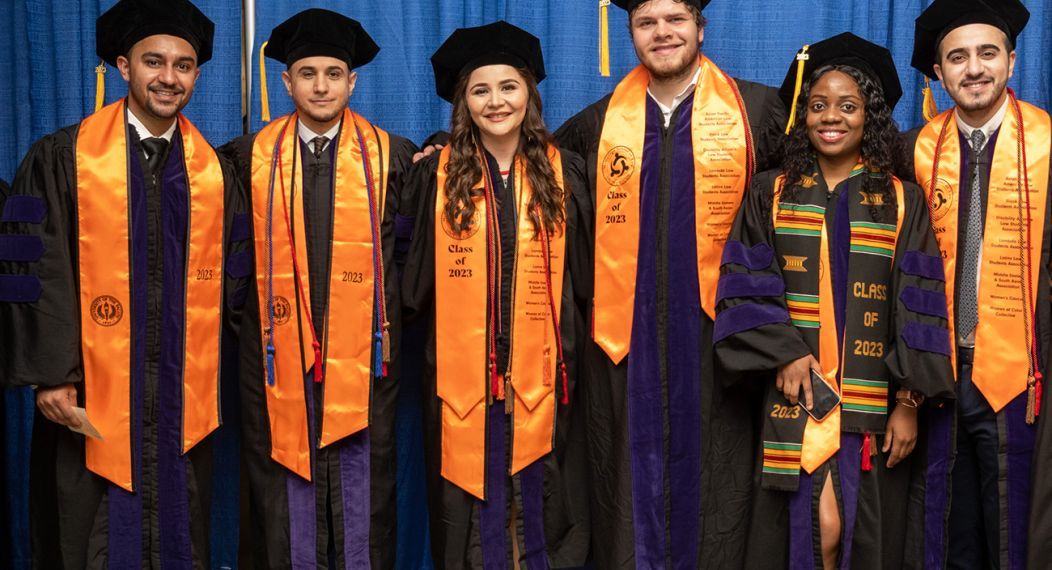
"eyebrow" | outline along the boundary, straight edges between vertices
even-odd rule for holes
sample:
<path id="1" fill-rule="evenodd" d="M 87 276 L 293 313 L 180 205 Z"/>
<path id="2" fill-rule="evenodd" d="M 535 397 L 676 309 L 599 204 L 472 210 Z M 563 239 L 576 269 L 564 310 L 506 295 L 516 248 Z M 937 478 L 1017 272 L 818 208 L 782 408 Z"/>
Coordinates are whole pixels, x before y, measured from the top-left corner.
<path id="1" fill-rule="evenodd" d="M 1001 46 L 994 44 L 982 44 L 975 49 L 980 50 L 990 50 L 1001 51 Z M 959 47 L 961 48 L 956 48 L 948 52 L 945 56 L 947 58 L 957 53 L 966 54 L 968 53 L 968 47 Z"/>
<path id="2" fill-rule="evenodd" d="M 150 57 L 152 57 L 164 60 L 167 59 L 164 53 L 157 52 L 146 52 L 141 55 L 143 59 Z M 176 59 L 176 62 L 180 63 L 187 62 L 193 63 L 196 60 L 192 57 L 188 56 L 181 56 Z"/>

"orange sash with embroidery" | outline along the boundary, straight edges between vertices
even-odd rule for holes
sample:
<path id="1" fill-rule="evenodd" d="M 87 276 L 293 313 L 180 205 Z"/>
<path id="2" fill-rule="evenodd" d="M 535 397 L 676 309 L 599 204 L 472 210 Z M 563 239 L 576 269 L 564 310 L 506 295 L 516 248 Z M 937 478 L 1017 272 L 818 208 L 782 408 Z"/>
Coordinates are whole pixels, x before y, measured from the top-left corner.
<path id="1" fill-rule="evenodd" d="M 442 476 L 479 499 L 484 499 L 485 467 L 485 434 L 487 382 L 488 251 L 486 233 L 487 216 L 483 197 L 476 198 L 476 215 L 469 231 L 456 236 L 445 218 L 447 166 L 450 154 L 448 147 L 441 151 L 438 165 L 435 219 L 436 391 L 442 402 Z M 557 351 L 555 333 L 561 307 L 565 246 L 565 229 L 548 236 L 550 276 L 546 274 L 542 240 L 537 237 L 526 209 L 533 194 L 520 158 L 516 158 L 516 178 L 521 190 L 517 196 L 518 221 L 513 289 L 513 303 L 509 385 L 505 398 L 513 399 L 512 475 L 551 451 L 556 409 L 554 381 L 557 363 L 551 356 Z M 558 186 L 565 188 L 559 151 L 551 146 L 549 156 Z M 549 306 L 549 290 L 555 295 L 555 316 Z"/>
<path id="2" fill-rule="evenodd" d="M 972 373 L 973 381 L 996 413 L 1033 385 L 1035 370 L 1032 365 L 1033 321 L 1037 292 L 1042 239 L 1046 216 L 1052 123 L 1046 111 L 1020 101 L 1016 111 L 1014 95 L 1010 95 L 1009 107 L 997 137 L 991 169 L 986 220 L 982 247 L 974 362 Z M 932 221 L 941 252 L 946 276 L 950 336 L 955 347 L 957 342 L 954 319 L 955 265 L 957 250 L 959 186 L 969 182 L 960 178 L 962 160 L 954 109 L 949 109 L 922 128 L 915 147 L 915 167 L 917 179 L 928 195 Z M 1020 193 L 1023 178 L 1029 181 L 1028 195 Z M 956 372 L 956 353 L 955 349 L 951 354 Z M 1024 282 L 1028 291 L 1025 297 L 1021 290 Z"/>
<path id="3" fill-rule="evenodd" d="M 837 393 L 841 392 L 839 375 L 844 356 L 839 348 L 840 344 L 837 334 L 831 273 L 831 261 L 829 255 L 829 238 L 827 225 L 823 219 L 820 247 L 819 298 L 819 352 L 818 359 L 825 382 Z M 821 423 L 808 416 L 801 450 L 800 465 L 810 475 L 839 450 L 841 430 L 841 405 L 837 406 Z M 897 207 L 896 241 L 903 222 L 905 211 L 904 186 L 899 178 L 893 178 Z M 778 214 L 781 190 L 784 183 L 784 175 L 776 178 L 772 210 L 774 228 L 779 226 Z"/>
<path id="4" fill-rule="evenodd" d="M 302 167 L 296 114 L 272 121 L 258 133 L 253 144 L 252 172 L 252 195 L 257 287 L 261 323 L 264 377 L 269 378 L 266 393 L 272 445 L 271 458 L 305 479 L 311 480 L 310 447 L 304 381 L 306 372 L 316 364 L 312 345 L 309 270 L 304 221 Z M 386 192 L 390 136 L 350 110 L 344 112 L 334 168 L 333 230 L 328 311 L 324 318 L 325 328 L 319 339 L 324 355 L 324 403 L 319 446 L 325 447 L 367 427 L 372 377 L 374 373 L 375 291 L 374 248 L 370 191 L 378 214 L 375 223 L 380 224 Z M 268 370 L 267 353 L 270 340 L 274 348 L 272 377 Z M 360 131 L 370 162 L 368 174 L 358 135 Z M 287 218 L 292 222 L 294 245 L 290 240 Z M 280 161 L 273 155 L 280 139 Z M 293 263 L 293 246 L 296 250 L 297 267 Z M 370 188 L 369 176 L 378 175 Z"/>
<path id="5" fill-rule="evenodd" d="M 88 469 L 128 491 L 133 491 L 131 444 L 131 318 L 147 318 L 126 313 L 131 309 L 130 230 L 128 187 L 128 148 L 124 98 L 87 117 L 79 127 L 76 144 L 79 279 L 85 408 L 102 439 L 86 438 L 86 462 Z M 177 130 L 181 133 L 189 195 L 189 231 L 184 331 L 182 451 L 187 452 L 219 426 L 219 383 L 222 292 L 224 179 L 216 153 L 193 125 L 180 113 Z"/>
<path id="6" fill-rule="evenodd" d="M 650 77 L 645 67 L 637 66 L 616 88 L 610 100 L 599 145 L 596 187 L 595 285 L 593 337 L 615 364 L 619 363 L 629 352 L 633 317 L 640 221 L 640 185 L 645 134 L 647 89 Z M 754 152 L 746 110 L 735 82 L 704 56 L 700 56 L 701 73 L 695 89 L 692 118 L 698 271 L 701 307 L 711 319 L 715 317 L 715 300 L 722 250 L 755 165 Z"/>

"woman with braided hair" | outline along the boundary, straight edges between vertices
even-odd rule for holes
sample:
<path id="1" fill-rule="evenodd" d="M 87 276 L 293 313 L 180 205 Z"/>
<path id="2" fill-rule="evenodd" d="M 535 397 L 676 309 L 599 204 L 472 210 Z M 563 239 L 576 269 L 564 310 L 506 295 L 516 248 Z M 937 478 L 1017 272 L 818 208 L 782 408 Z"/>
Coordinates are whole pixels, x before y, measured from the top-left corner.
<path id="1" fill-rule="evenodd" d="M 954 398 L 943 273 L 924 195 L 919 188 L 896 177 L 903 163 L 891 111 L 902 93 L 890 52 L 847 32 L 802 49 L 779 92 L 791 111 L 783 168 L 758 175 L 744 202 L 724 251 L 715 338 L 717 352 L 724 364 L 766 385 L 758 488 L 754 500 L 748 553 L 764 560 L 746 560 L 746 567 L 837 568 L 890 568 L 924 560 L 927 552 L 944 552 L 943 532 L 924 532 L 945 527 L 950 439 L 946 400 Z"/>

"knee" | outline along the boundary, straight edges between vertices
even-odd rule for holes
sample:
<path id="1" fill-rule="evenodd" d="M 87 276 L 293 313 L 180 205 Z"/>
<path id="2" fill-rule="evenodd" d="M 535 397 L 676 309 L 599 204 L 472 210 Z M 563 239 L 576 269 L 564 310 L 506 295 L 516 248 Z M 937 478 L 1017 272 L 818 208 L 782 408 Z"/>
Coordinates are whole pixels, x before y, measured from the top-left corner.
<path id="1" fill-rule="evenodd" d="M 837 557 L 840 542 L 841 528 L 841 523 L 835 503 L 829 508 L 823 508 L 820 513 L 819 522 L 821 537 L 821 545 L 823 558 Z"/>

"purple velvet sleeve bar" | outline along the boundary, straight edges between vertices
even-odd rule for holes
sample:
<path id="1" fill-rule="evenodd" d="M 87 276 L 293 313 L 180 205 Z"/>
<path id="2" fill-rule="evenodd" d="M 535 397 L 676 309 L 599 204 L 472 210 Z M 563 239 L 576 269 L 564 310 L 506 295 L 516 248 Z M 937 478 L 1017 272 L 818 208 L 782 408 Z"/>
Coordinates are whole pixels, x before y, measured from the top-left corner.
<path id="1" fill-rule="evenodd" d="M 913 286 L 905 286 L 899 294 L 900 301 L 905 305 L 907 309 L 913 312 L 925 315 L 944 318 L 948 318 L 947 303 L 945 293 L 937 291 L 932 291 Z"/>
<path id="2" fill-rule="evenodd" d="M 713 335 L 713 342 L 717 343 L 730 336 L 765 325 L 790 322 L 787 310 L 779 306 L 750 304 L 741 304 L 721 311 L 716 318 Z"/>
<path id="3" fill-rule="evenodd" d="M 246 213 L 240 213 L 234 215 L 231 222 L 231 228 L 229 238 L 231 242 L 243 241 L 252 239 L 252 231 L 250 214 Z"/>
<path id="4" fill-rule="evenodd" d="M 37 224 L 42 223 L 46 215 L 47 209 L 43 199 L 34 196 L 14 195 L 5 200 L 2 214 L 0 214 L 0 222 L 5 223 L 30 223 Z"/>
<path id="5" fill-rule="evenodd" d="M 729 298 L 756 297 L 775 297 L 783 295 L 785 291 L 784 280 L 776 275 L 755 275 L 744 273 L 731 273 L 720 276 L 717 291 L 717 303 Z"/>
<path id="6" fill-rule="evenodd" d="M 901 336 L 910 349 L 918 350 L 950 356 L 950 342 L 948 329 L 911 321 L 906 323 L 902 331 Z"/>
<path id="7" fill-rule="evenodd" d="M 32 235 L 22 235 L 0 234 L 0 261 L 27 262 L 35 262 L 40 260 L 44 250 L 44 246 L 40 237 Z"/>
<path id="8" fill-rule="evenodd" d="M 742 242 L 735 240 L 728 240 L 725 245 L 721 262 L 721 266 L 731 264 L 735 264 L 743 266 L 748 269 L 756 271 L 768 268 L 771 264 L 775 254 L 769 245 L 761 243 L 749 248 L 745 246 Z"/>
<path id="9" fill-rule="evenodd" d="M 945 282 L 944 266 L 940 257 L 927 255 L 918 251 L 909 251 L 904 254 L 900 263 L 900 267 L 901 271 L 909 275 Z"/>
<path id="10" fill-rule="evenodd" d="M 15 303 L 32 303 L 38 301 L 42 294 L 42 287 L 38 277 L 31 275 L 0 275 L 0 302 Z"/>

